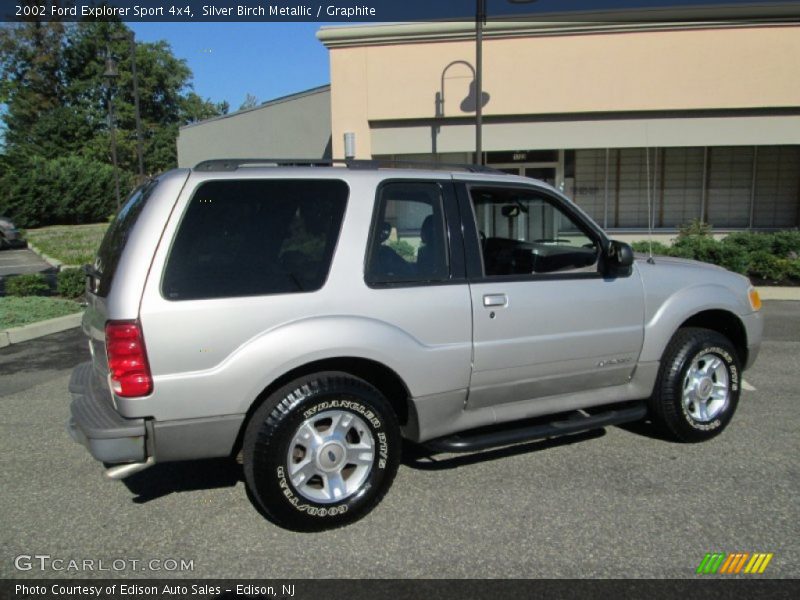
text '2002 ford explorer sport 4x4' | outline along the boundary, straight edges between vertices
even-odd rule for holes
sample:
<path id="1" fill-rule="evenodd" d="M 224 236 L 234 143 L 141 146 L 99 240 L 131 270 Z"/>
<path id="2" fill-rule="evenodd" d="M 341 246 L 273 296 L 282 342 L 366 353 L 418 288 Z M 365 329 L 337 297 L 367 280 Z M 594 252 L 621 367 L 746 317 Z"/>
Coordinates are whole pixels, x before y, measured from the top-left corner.
<path id="1" fill-rule="evenodd" d="M 93 358 L 73 372 L 70 433 L 100 461 L 115 464 L 106 474 L 118 479 L 158 462 L 241 455 L 246 482 L 255 501 L 274 522 L 295 530 L 320 530 L 352 522 L 373 509 L 396 476 L 403 438 L 443 452 L 470 451 L 649 418 L 678 440 L 697 443 L 719 434 L 731 420 L 739 400 L 742 371 L 755 361 L 763 328 L 758 295 L 744 277 L 705 264 L 677 259 L 635 260 L 629 246 L 613 241 L 567 198 L 542 182 L 478 169 L 459 171 L 388 169 L 351 161 L 344 167 L 284 166 L 271 162 L 222 160 L 165 173 L 134 191 L 111 224 L 88 276 L 88 305 L 83 322 Z"/>

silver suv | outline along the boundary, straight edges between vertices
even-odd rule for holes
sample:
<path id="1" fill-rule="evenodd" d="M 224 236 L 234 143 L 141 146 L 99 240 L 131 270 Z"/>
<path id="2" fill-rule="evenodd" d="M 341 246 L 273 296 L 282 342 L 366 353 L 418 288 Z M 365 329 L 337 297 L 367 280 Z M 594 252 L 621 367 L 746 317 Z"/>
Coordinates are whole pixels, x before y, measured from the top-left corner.
<path id="1" fill-rule="evenodd" d="M 432 452 L 472 451 L 648 418 L 677 440 L 698 443 L 719 434 L 731 420 L 739 400 L 742 371 L 754 362 L 762 336 L 759 296 L 744 277 L 697 262 L 667 258 L 635 259 L 629 246 L 611 240 L 582 211 L 552 187 L 530 179 L 486 171 L 382 169 L 371 163 L 350 162 L 343 166 L 284 166 L 274 161 L 219 161 L 166 172 L 134 192 L 111 224 L 93 266 L 87 268 L 88 305 L 83 322 L 93 359 L 73 371 L 70 432 L 97 460 L 113 464 L 105 473 L 115 480 L 159 462 L 227 456 L 239 457 L 252 498 L 274 523 L 296 530 L 320 530 L 350 523 L 373 509 L 389 488 L 399 465 L 402 440 L 425 445 Z"/>

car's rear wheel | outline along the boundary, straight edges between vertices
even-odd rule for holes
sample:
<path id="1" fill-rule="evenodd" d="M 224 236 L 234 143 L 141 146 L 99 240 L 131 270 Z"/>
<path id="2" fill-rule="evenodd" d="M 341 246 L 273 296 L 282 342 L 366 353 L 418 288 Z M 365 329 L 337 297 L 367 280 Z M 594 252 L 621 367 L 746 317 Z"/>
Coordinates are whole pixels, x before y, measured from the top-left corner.
<path id="1" fill-rule="evenodd" d="M 254 499 L 271 520 L 286 528 L 303 531 L 317 531 L 340 526 L 357 520 L 373 509 L 382 499 L 392 482 L 398 467 L 401 453 L 399 426 L 391 406 L 381 392 L 364 380 L 339 372 L 324 372 L 295 380 L 272 394 L 253 415 L 246 430 L 243 443 L 243 457 L 245 478 Z"/>
<path id="2" fill-rule="evenodd" d="M 707 440 L 721 433 L 731 420 L 738 404 L 740 392 L 740 363 L 735 349 L 730 341 L 718 332 L 701 328 L 687 327 L 679 330 L 673 337 L 664 353 L 654 392 L 649 402 L 651 415 L 667 434 L 677 440 L 685 442 L 699 442 Z"/>

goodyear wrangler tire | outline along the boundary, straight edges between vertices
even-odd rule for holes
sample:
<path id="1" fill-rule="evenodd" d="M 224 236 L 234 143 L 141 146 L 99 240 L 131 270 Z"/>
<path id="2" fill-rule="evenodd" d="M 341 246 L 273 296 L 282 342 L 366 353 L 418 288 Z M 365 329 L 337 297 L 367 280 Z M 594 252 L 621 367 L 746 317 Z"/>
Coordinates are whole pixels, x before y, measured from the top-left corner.
<path id="1" fill-rule="evenodd" d="M 401 453 L 399 428 L 395 414 L 387 399 L 374 387 L 365 381 L 342 372 L 324 372 L 295 380 L 275 392 L 256 410 L 247 427 L 243 442 L 243 458 L 245 479 L 254 499 L 269 518 L 282 527 L 299 531 L 320 531 L 351 523 L 365 515 L 379 503 L 392 483 L 398 467 Z"/>
<path id="2" fill-rule="evenodd" d="M 699 328 L 682 328 L 673 337 L 664 353 L 653 396 L 649 399 L 651 415 L 667 434 L 681 442 L 701 442 L 712 438 L 722 432 L 731 420 L 738 404 L 741 384 L 741 366 L 735 349 L 728 339 L 715 331 Z"/>

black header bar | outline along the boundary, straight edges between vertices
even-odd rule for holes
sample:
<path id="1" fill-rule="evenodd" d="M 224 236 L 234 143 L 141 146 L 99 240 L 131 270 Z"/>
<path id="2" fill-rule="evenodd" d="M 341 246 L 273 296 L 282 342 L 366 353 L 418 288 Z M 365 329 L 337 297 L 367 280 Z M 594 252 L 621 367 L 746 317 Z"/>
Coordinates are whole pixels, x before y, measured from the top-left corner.
<path id="1" fill-rule="evenodd" d="M 475 20 L 476 0 L 104 0 L 0 0 L 0 21 L 24 21 L 47 20 L 75 21 L 118 20 L 128 22 L 154 21 L 163 22 L 285 22 L 296 21 L 353 23 L 452 20 Z M 488 20 L 516 19 L 540 21 L 651 21 L 717 19 L 800 18 L 800 4 L 795 0 L 538 0 L 522 3 L 505 0 L 485 0 Z"/>

